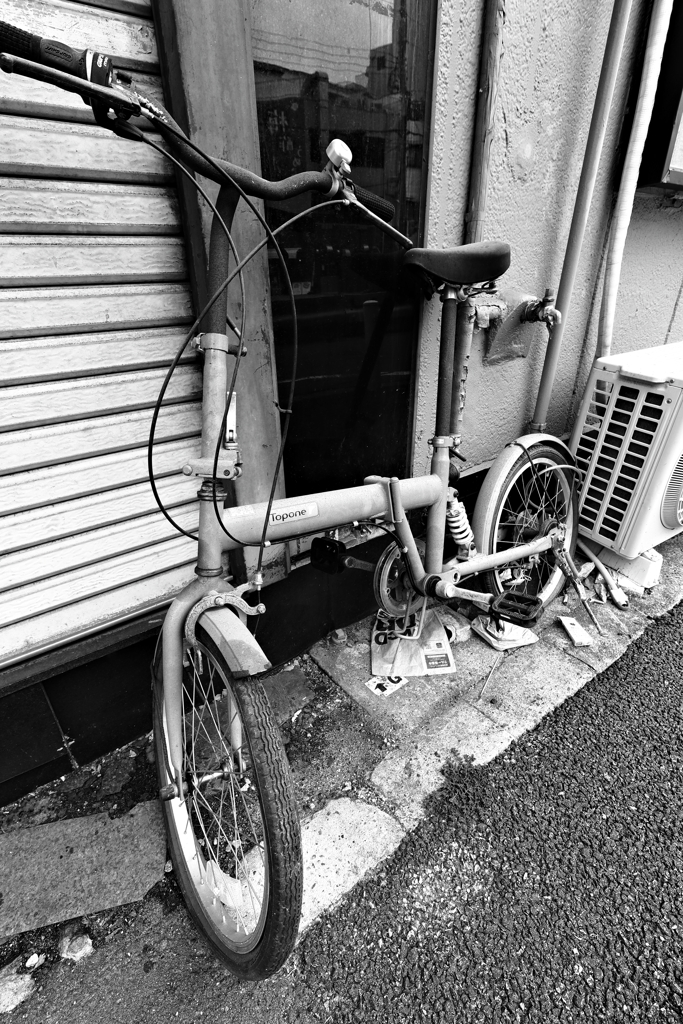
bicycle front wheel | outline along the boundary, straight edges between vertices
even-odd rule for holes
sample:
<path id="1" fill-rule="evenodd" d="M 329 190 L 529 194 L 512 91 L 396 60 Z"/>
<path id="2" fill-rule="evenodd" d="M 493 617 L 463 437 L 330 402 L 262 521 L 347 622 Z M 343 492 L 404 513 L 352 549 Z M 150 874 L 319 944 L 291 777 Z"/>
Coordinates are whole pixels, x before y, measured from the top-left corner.
<path id="1" fill-rule="evenodd" d="M 566 549 L 573 554 L 578 530 L 578 508 L 573 469 L 567 465 L 567 458 L 554 447 L 541 443 L 521 450 L 510 466 L 509 461 L 491 467 L 478 498 L 472 524 L 477 550 L 485 555 L 503 552 L 544 535 L 554 525 L 564 525 L 566 529 Z M 513 561 L 480 575 L 485 589 L 496 595 L 508 592 L 540 598 L 545 606 L 562 591 L 565 578 L 554 557 L 551 549 L 531 560 Z"/>
<path id="2" fill-rule="evenodd" d="M 184 671 L 183 764 L 184 795 L 162 802 L 173 869 L 193 920 L 229 969 L 243 979 L 255 980 L 270 976 L 284 964 L 296 941 L 301 908 L 302 864 L 299 825 L 288 764 L 263 686 L 254 678 L 234 679 L 218 647 L 199 624 L 195 649 L 190 649 Z M 161 670 L 155 667 L 154 726 L 160 787 L 172 782 Z"/>

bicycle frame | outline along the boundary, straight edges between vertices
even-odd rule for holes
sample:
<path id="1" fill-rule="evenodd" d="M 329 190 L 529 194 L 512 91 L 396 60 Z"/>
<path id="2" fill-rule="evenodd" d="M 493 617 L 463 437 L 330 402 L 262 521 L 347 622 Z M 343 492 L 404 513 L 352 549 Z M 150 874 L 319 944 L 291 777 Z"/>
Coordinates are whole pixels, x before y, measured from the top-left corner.
<path id="1" fill-rule="evenodd" d="M 449 460 L 458 450 L 464 405 L 464 385 L 475 317 L 469 297 L 493 285 L 451 285 L 415 260 L 415 265 L 439 291 L 442 303 L 436 421 L 430 473 L 421 478 L 367 477 L 363 485 L 271 501 L 256 504 L 225 509 L 225 482 L 241 476 L 241 458 L 233 426 L 234 409 L 225 408 L 229 389 L 228 355 L 241 356 L 243 337 L 231 341 L 226 331 L 231 243 L 228 237 L 240 195 L 285 196 L 312 190 L 353 203 L 382 230 L 409 249 L 413 243 L 360 203 L 350 179 L 351 151 L 337 139 L 327 149 L 329 163 L 323 171 L 294 175 L 282 182 L 268 182 L 233 164 L 217 163 L 187 139 L 168 114 L 136 94 L 95 86 L 71 75 L 3 54 L 0 66 L 92 97 L 97 120 L 125 138 L 145 138 L 119 116 L 112 121 L 108 112 L 145 113 L 185 157 L 184 168 L 234 184 L 220 187 L 210 239 L 208 292 L 217 297 L 202 315 L 199 345 L 204 355 L 201 446 L 199 458 L 189 460 L 181 470 L 200 479 L 197 578 L 182 590 L 168 609 L 162 632 L 162 678 L 154 671 L 154 725 L 160 786 L 173 865 L 190 914 L 232 971 L 245 978 L 266 977 L 279 967 L 294 946 L 301 902 L 302 862 L 297 809 L 290 786 L 288 764 L 262 686 L 243 682 L 271 666 L 246 624 L 246 615 L 265 611 L 242 600 L 244 590 L 260 591 L 264 581 L 260 568 L 264 545 L 374 522 L 392 530 L 397 542 L 386 547 L 374 572 L 379 605 L 391 608 L 396 635 L 418 640 L 426 615 L 428 598 L 471 600 L 498 621 L 507 614 L 509 621 L 533 621 L 544 602 L 538 596 L 481 594 L 457 586 L 464 577 L 537 556 L 552 548 L 563 574 L 576 573 L 564 548 L 566 531 L 559 512 L 515 515 L 516 539 L 530 540 L 493 555 L 476 555 L 471 527 L 451 485 L 459 476 Z M 260 548 L 258 567 L 247 583 L 234 588 L 224 576 L 224 554 L 249 545 Z M 10 47 L 31 55 L 45 40 L 0 22 Z M 424 561 L 405 513 L 428 509 Z M 510 260 L 471 264 L 483 269 L 462 273 L 470 282 L 476 274 L 502 272 Z M 505 449 L 493 465 L 505 487 L 511 477 Z M 88 60 L 86 53 L 46 41 L 60 57 Z M 447 524 L 457 546 L 457 556 L 444 564 L 444 544 Z M 389 213 L 379 196 L 360 192 L 368 206 Z M 386 598 L 390 573 L 402 596 L 393 604 Z M 149 443 L 150 471 L 155 421 L 163 400 L 163 388 L 155 409 Z M 190 682 L 186 720 L 183 686 L 185 664 Z M 483 485 L 487 512 L 498 508 Z M 164 390 L 182 352 L 186 341 L 169 368 Z M 540 500 L 539 475 L 527 450 Z M 539 435 L 514 442 L 522 449 Z M 225 830 L 224 809 L 234 820 Z M 226 689 L 228 704 L 216 708 Z M 491 532 L 479 522 L 477 529 L 482 536 Z M 155 490 L 159 508 L 169 517 Z"/>
<path id="2" fill-rule="evenodd" d="M 464 577 L 562 546 L 563 531 L 555 526 L 547 535 L 500 553 L 443 563 L 451 448 L 458 445 L 463 406 L 460 384 L 471 344 L 472 319 L 466 292 L 448 287 L 443 290 L 436 425 L 430 475 L 407 479 L 367 477 L 364 485 L 273 501 L 266 536 L 269 543 L 284 542 L 304 535 L 323 532 L 363 520 L 378 520 L 394 527 L 417 592 L 442 597 L 474 597 L 484 602 L 493 597 L 457 588 L 457 583 Z M 207 313 L 202 345 L 204 356 L 201 457 L 196 474 L 205 478 L 200 491 L 197 578 L 176 597 L 166 616 L 163 629 L 163 661 L 164 703 L 170 742 L 169 756 L 176 774 L 177 791 L 181 793 L 183 630 L 189 613 L 208 593 L 227 593 L 234 589 L 223 577 L 222 554 L 261 541 L 268 502 L 222 510 L 222 528 L 215 511 L 214 487 L 223 502 L 222 484 L 209 482 L 206 466 L 213 461 L 222 423 L 228 386 L 228 351 L 232 351 L 226 333 L 227 289 Z M 211 235 L 209 265 L 209 291 L 212 295 L 228 275 L 229 245 L 225 233 L 214 224 Z M 420 556 L 405 511 L 428 508 L 425 559 Z M 239 197 L 223 185 L 216 206 L 230 229 Z M 244 626 L 241 642 L 259 648 Z M 261 651 L 260 669 L 269 667 Z"/>

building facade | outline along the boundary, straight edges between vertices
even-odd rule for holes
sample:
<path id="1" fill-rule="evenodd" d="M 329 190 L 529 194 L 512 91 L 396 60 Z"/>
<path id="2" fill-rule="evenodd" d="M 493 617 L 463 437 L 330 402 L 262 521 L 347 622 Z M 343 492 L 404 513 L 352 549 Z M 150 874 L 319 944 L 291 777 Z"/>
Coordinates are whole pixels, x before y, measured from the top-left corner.
<path id="1" fill-rule="evenodd" d="M 8 799 L 144 729 L 148 713 L 147 666 L 165 606 L 193 572 L 194 547 L 157 512 L 146 477 L 149 419 L 165 371 L 207 292 L 208 210 L 191 186 L 153 149 L 128 143 L 99 128 L 79 97 L 0 73 L 0 346 L 3 352 L 2 506 L 0 510 L 0 726 L 7 734 L 0 774 L 0 798 Z M 464 242 L 481 53 L 484 0 L 346 0 L 330 5 L 301 0 L 92 0 L 0 0 L 0 19 L 43 35 L 110 53 L 147 93 L 163 99 L 183 127 L 207 151 L 275 178 L 324 165 L 327 142 L 340 136 L 354 151 L 355 181 L 395 203 L 398 227 L 421 244 L 442 248 Z M 426 304 L 402 274 L 397 248 L 357 218 L 318 208 L 281 237 L 300 317 L 299 360 L 292 423 L 277 493 L 291 496 L 359 482 L 369 472 L 400 475 L 427 470 L 436 394 L 439 303 Z M 543 4 L 538 0 L 498 0 L 503 35 L 491 132 L 484 238 L 510 242 L 513 260 L 504 284 L 513 293 L 541 296 L 558 285 L 613 4 Z M 640 72 L 651 4 L 634 0 L 549 415 L 548 430 L 566 438 L 571 428 L 595 352 L 605 243 Z M 238 423 L 247 469 L 230 500 L 249 503 L 267 497 L 280 443 L 280 409 L 291 383 L 291 323 L 281 271 L 272 249 L 257 257 L 246 285 L 248 360 L 238 394 Z M 614 336 L 616 353 L 682 339 L 681 202 L 672 188 L 639 191 L 627 239 Z M 526 324 L 524 346 L 493 361 L 484 320 L 474 334 L 464 431 L 465 477 L 473 489 L 502 446 L 526 431 L 533 412 L 547 339 L 545 326 Z M 282 613 L 277 627 L 263 629 L 264 648 L 274 662 L 303 648 L 328 629 L 362 616 L 373 604 L 368 578 L 322 578 L 307 566 L 307 544 L 269 551 L 267 600 Z M 201 365 L 190 348 L 178 368 L 160 416 L 154 462 L 162 499 L 188 531 L 196 524 L 196 486 L 180 469 L 197 447 Z M 271 227 L 314 205 L 309 196 L 264 208 Z M 254 217 L 238 215 L 236 245 L 244 252 L 260 234 Z M 230 567 L 237 577 L 249 571 L 248 557 Z M 241 294 L 231 289 L 231 309 L 241 315 Z"/>

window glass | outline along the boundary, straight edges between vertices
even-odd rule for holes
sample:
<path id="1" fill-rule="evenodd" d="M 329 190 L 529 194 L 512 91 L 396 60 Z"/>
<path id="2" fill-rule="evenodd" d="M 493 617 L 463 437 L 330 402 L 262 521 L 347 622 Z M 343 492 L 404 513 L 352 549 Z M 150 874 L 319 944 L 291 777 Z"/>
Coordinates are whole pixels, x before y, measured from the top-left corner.
<path id="1" fill-rule="evenodd" d="M 404 475 L 407 467 L 420 294 L 401 270 L 401 248 L 357 213 L 308 194 L 283 203 L 266 204 L 269 225 L 276 228 L 301 210 L 314 208 L 312 213 L 279 236 L 296 296 L 299 325 L 299 346 L 295 396 L 285 456 L 285 480 L 289 495 L 361 483 L 366 474 Z M 428 111 L 433 49 L 434 0 L 252 0 L 252 32 L 262 173 L 273 180 L 325 166 L 327 143 L 338 137 L 352 148 L 353 182 L 391 201 L 397 209 L 393 224 L 419 244 L 424 193 Z M 293 349 L 289 301 L 278 259 L 273 249 L 268 252 L 280 402 L 286 403 L 292 374 Z"/>

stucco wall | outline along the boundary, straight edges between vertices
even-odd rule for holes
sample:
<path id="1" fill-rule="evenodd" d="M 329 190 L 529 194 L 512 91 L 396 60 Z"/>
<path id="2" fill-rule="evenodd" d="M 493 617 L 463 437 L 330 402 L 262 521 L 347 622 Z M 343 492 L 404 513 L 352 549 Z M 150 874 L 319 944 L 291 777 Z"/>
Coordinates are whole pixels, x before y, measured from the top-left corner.
<path id="1" fill-rule="evenodd" d="M 512 265 L 505 278 L 511 283 L 542 297 L 545 288 L 558 285 L 613 4 L 579 0 L 571 4 L 548 4 L 542 0 L 507 0 L 504 51 L 492 154 L 484 239 L 504 239 L 512 245 Z M 438 30 L 430 189 L 428 201 L 427 245 L 445 247 L 462 243 L 483 5 L 482 0 L 442 0 Z M 634 0 L 629 28 L 572 303 L 548 419 L 549 431 L 563 435 L 569 428 L 593 357 L 601 291 L 601 260 L 615 180 L 616 148 L 636 57 L 649 6 L 645 0 Z M 638 196 L 627 244 L 615 333 L 615 352 L 665 342 L 683 276 L 681 249 L 683 214 L 677 202 Z M 484 364 L 485 333 L 475 332 L 469 375 L 463 449 L 470 468 L 491 460 L 505 443 L 524 433 L 533 412 L 547 339 L 546 328 L 529 324 L 533 339 L 528 357 L 490 366 Z M 427 440 L 432 435 L 440 307 L 434 299 L 423 320 L 417 388 L 415 470 L 425 469 L 429 455 Z M 671 324 L 670 341 L 683 335 L 683 302 Z"/>

